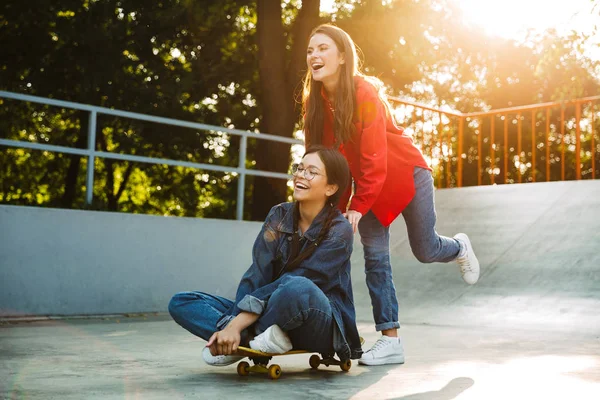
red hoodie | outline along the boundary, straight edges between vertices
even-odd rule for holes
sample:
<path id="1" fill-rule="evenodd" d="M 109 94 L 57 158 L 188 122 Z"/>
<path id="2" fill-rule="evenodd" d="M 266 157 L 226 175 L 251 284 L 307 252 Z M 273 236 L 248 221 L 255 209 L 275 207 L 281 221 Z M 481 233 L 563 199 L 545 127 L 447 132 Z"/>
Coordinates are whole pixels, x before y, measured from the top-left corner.
<path id="1" fill-rule="evenodd" d="M 415 193 L 413 174 L 415 166 L 430 169 L 421 152 L 414 144 L 412 138 L 404 133 L 403 129 L 396 126 L 391 116 L 386 113 L 385 105 L 380 101 L 376 88 L 361 77 L 355 77 L 356 103 L 355 132 L 352 139 L 339 147 L 340 152 L 347 158 L 356 189 L 348 208 L 352 189 L 350 185 L 340 200 L 338 207 L 344 212 L 348 209 L 358 211 L 364 216 L 370 209 L 384 226 L 389 226 L 411 201 Z M 323 137 L 323 145 L 330 147 L 335 143 L 333 113 L 330 108 L 330 104 L 323 90 L 325 114 Z M 308 136 L 304 144 L 308 148 L 310 144 Z"/>

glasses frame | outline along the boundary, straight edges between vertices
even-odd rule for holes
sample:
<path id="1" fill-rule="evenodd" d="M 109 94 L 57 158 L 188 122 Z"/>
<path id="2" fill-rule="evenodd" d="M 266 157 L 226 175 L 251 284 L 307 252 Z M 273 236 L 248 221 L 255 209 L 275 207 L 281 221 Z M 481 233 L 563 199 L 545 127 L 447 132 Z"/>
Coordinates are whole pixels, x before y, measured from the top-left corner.
<path id="1" fill-rule="evenodd" d="M 292 175 L 296 176 L 298 173 L 302 173 L 305 179 L 309 181 L 311 181 L 317 176 L 324 176 L 324 174 L 319 173 L 309 169 L 308 168 L 300 167 L 300 164 L 296 163 L 295 163 L 291 165 Z"/>

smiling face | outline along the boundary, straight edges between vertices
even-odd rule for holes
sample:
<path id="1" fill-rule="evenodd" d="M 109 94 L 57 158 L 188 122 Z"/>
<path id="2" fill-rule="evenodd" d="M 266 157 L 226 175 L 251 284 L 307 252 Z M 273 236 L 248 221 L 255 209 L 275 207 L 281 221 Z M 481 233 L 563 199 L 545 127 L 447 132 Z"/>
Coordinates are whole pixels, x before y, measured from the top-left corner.
<path id="1" fill-rule="evenodd" d="M 305 155 L 298 167 L 298 171 L 294 175 L 293 181 L 294 185 L 294 199 L 300 202 L 304 202 L 321 201 L 326 204 L 327 199 L 338 190 L 338 186 L 334 184 L 328 184 L 325 166 L 318 154 L 319 153 L 311 153 Z M 312 179 L 307 179 L 307 175 L 310 178 L 311 174 L 315 176 Z"/>
<path id="2" fill-rule="evenodd" d="M 334 86 L 337 84 L 340 73 L 341 67 L 345 62 L 344 58 L 344 54 L 340 52 L 334 41 L 328 36 L 322 33 L 316 33 L 311 38 L 307 50 L 307 66 L 312 75 L 313 80 L 322 82 L 327 87 Z"/>

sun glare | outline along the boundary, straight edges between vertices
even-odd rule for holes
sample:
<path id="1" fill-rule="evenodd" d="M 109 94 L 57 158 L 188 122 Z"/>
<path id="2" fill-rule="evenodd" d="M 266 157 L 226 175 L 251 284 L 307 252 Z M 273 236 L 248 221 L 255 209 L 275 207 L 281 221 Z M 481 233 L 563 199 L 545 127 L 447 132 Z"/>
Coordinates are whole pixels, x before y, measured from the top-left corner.
<path id="1" fill-rule="evenodd" d="M 562 33 L 573 30 L 584 33 L 590 33 L 600 17 L 600 7 L 596 7 L 592 16 L 593 1 L 589 0 L 447 0 L 455 2 L 461 9 L 467 22 L 480 26 L 487 34 L 506 38 L 517 39 L 523 38 L 529 29 L 540 31 L 553 28 Z M 337 10 L 335 0 L 320 0 L 320 10 L 324 13 L 333 13 Z M 389 1 L 382 0 L 383 4 Z"/>
<path id="2" fill-rule="evenodd" d="M 520 41 L 525 39 L 528 31 L 532 30 L 538 33 L 550 29 L 554 29 L 561 35 L 569 34 L 574 31 L 580 34 L 594 35 L 584 47 L 584 53 L 593 60 L 600 60 L 600 31 L 594 32 L 595 27 L 600 20 L 600 0 L 455 0 L 445 0 L 454 3 L 462 10 L 465 23 L 479 26 L 487 35 Z M 320 12 L 330 14 L 337 12 L 337 4 L 335 0 L 320 0 Z M 354 2 L 346 2 L 344 6 L 352 8 Z M 383 4 L 387 4 L 391 0 L 381 0 Z"/>
<path id="3" fill-rule="evenodd" d="M 594 27 L 595 19 L 598 19 L 598 15 L 592 16 L 592 9 L 593 3 L 589 0 L 454 0 L 461 9 L 467 22 L 480 26 L 487 34 L 506 38 L 517 39 L 523 38 L 528 30 L 542 31 L 554 28 L 560 33 L 565 33 L 573 30 L 583 33 L 590 33 Z"/>

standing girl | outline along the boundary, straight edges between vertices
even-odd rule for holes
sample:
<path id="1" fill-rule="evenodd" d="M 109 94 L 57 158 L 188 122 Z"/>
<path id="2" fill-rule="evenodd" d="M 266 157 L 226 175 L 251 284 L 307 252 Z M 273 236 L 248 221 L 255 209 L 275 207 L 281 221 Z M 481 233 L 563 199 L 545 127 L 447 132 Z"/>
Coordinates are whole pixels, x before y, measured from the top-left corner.
<path id="1" fill-rule="evenodd" d="M 338 205 L 353 227 L 359 231 L 364 249 L 366 277 L 372 304 L 376 330 L 382 332 L 382 336 L 369 351 L 365 352 L 359 362 L 368 365 L 404 363 L 404 349 L 396 331 L 400 326 L 398 320 L 398 305 L 392 275 L 389 250 L 389 226 L 401 212 L 405 220 L 411 249 L 418 260 L 424 263 L 457 261 L 465 283 L 475 284 L 479 277 L 479 264 L 467 235 L 460 233 L 451 238 L 438 235 L 435 229 L 436 215 L 434 203 L 434 189 L 431 171 L 419 149 L 413 144 L 412 139 L 396 126 L 379 79 L 361 74 L 355 45 L 349 35 L 340 28 L 327 24 L 317 27 L 311 34 L 307 52 L 307 70 L 303 95 L 305 145 L 319 144 L 338 149 L 348 160 L 355 189 L 351 201 L 352 185 L 348 186 Z"/>

